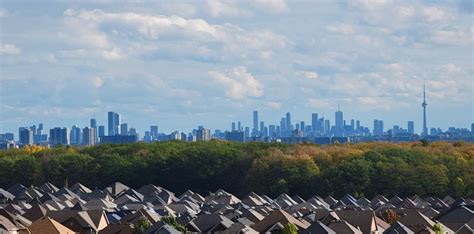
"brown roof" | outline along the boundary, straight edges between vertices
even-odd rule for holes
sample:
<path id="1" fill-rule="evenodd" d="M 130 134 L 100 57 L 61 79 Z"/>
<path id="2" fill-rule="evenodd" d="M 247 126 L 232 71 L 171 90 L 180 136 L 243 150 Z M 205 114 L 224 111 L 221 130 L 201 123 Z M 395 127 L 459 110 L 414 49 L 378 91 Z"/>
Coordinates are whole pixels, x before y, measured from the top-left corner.
<path id="1" fill-rule="evenodd" d="M 75 232 L 69 229 L 58 222 L 48 217 L 44 217 L 34 222 L 28 227 L 26 231 L 22 231 L 19 233 L 24 233 L 45 234 L 75 234 Z"/>
<path id="2" fill-rule="evenodd" d="M 264 232 L 275 224 L 279 222 L 283 225 L 286 225 L 287 223 L 291 223 L 297 226 L 298 229 L 305 229 L 311 225 L 306 221 L 304 220 L 299 220 L 295 218 L 286 212 L 282 210 L 275 210 L 268 215 L 264 219 L 252 226 L 252 228 L 259 232 Z"/>
<path id="3" fill-rule="evenodd" d="M 377 228 L 375 224 L 375 218 L 374 220 L 375 215 L 373 211 L 351 210 L 342 210 L 336 212 L 339 217 L 344 220 L 348 222 L 355 227 L 359 227 L 362 232 L 365 233 L 372 233 L 372 232 L 377 230 Z"/>

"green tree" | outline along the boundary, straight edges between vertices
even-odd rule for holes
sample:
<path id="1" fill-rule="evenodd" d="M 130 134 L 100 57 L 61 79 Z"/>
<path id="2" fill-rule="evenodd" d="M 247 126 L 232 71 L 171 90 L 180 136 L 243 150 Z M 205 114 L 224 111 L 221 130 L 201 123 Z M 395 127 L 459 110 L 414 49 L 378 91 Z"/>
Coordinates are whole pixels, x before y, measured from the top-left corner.
<path id="1" fill-rule="evenodd" d="M 188 231 L 185 226 L 184 226 L 176 221 L 175 217 L 171 216 L 163 216 L 165 217 L 161 217 L 161 221 L 174 227 L 174 228 L 182 233 L 188 233 Z"/>
<path id="2" fill-rule="evenodd" d="M 291 223 L 287 223 L 282 230 L 282 234 L 296 234 L 298 233 L 298 229 L 295 224 Z"/>
<path id="3" fill-rule="evenodd" d="M 146 219 L 142 217 L 140 218 L 139 219 L 137 225 L 135 225 L 133 230 L 133 234 L 142 234 L 148 229 L 151 227 L 151 223 Z"/>

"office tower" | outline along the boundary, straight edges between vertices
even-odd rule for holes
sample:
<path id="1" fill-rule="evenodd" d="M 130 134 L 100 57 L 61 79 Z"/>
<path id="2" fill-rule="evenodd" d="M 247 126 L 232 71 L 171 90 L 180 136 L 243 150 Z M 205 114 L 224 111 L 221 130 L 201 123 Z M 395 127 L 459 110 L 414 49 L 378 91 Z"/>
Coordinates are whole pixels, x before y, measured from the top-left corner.
<path id="1" fill-rule="evenodd" d="M 361 127 L 360 122 L 358 119 L 356 122 L 356 130 L 359 130 Z"/>
<path id="2" fill-rule="evenodd" d="M 269 130 L 267 126 L 266 125 L 263 129 L 263 135 L 264 137 L 268 137 L 269 136 L 268 131 L 269 133 Z"/>
<path id="3" fill-rule="evenodd" d="M 231 131 L 236 131 L 236 123 L 234 122 L 232 122 L 231 127 Z"/>
<path id="4" fill-rule="evenodd" d="M 427 136 L 428 135 L 428 131 L 426 117 L 426 107 L 427 105 L 425 91 L 425 83 L 423 86 L 423 100 L 422 104 L 423 110 L 423 132 L 422 134 L 423 136 Z"/>
<path id="5" fill-rule="evenodd" d="M 257 136 L 259 132 L 258 127 L 259 127 L 258 124 L 259 124 L 258 117 L 258 111 L 253 111 L 253 127 L 251 132 L 251 136 Z"/>
<path id="6" fill-rule="evenodd" d="M 4 136 L 3 140 L 4 139 L 6 141 L 14 141 L 14 134 L 12 133 L 5 133 Z"/>
<path id="7" fill-rule="evenodd" d="M 339 130 L 343 129 L 344 125 L 343 114 L 343 112 L 339 110 L 335 112 L 335 125 L 338 130 Z"/>
<path id="8" fill-rule="evenodd" d="M 276 126 L 275 135 L 275 137 L 281 137 L 281 127 L 280 126 Z"/>
<path id="9" fill-rule="evenodd" d="M 264 127 L 265 127 L 264 121 L 261 121 L 260 124 L 260 132 L 261 134 L 259 135 L 262 135 L 264 131 Z"/>
<path id="10" fill-rule="evenodd" d="M 33 143 L 33 132 L 31 128 L 24 127 L 20 127 L 19 130 L 19 142 L 24 145 L 32 145 Z"/>
<path id="11" fill-rule="evenodd" d="M 69 145 L 70 143 L 70 132 L 68 128 L 64 128 L 56 127 L 57 128 L 50 129 L 50 140 L 49 138 L 50 144 L 53 148 L 54 147 L 61 144 L 62 145 Z"/>
<path id="12" fill-rule="evenodd" d="M 77 125 L 73 125 L 70 132 L 70 144 L 75 145 L 83 144 L 82 143 L 82 137 L 81 130 Z"/>
<path id="13" fill-rule="evenodd" d="M 353 119 L 351 119 L 351 123 L 350 127 L 351 131 L 354 131 L 355 129 L 355 120 Z"/>
<path id="14" fill-rule="evenodd" d="M 295 130 L 300 131 L 300 125 L 301 124 L 297 123 L 295 125 Z"/>
<path id="15" fill-rule="evenodd" d="M 316 113 L 312 113 L 311 123 L 312 125 L 312 131 L 314 132 L 318 132 L 319 130 L 319 126 L 318 122 L 319 124 L 318 114 Z"/>
<path id="16" fill-rule="evenodd" d="M 83 132 L 82 143 L 83 145 L 88 146 L 92 146 L 96 144 L 97 140 L 96 129 L 94 128 L 84 127 L 82 131 Z"/>
<path id="17" fill-rule="evenodd" d="M 120 134 L 123 135 L 129 135 L 128 130 L 128 124 L 126 123 L 124 123 L 120 125 Z"/>
<path id="18" fill-rule="evenodd" d="M 230 132 L 226 132 L 225 134 L 225 138 L 227 141 L 244 142 L 245 142 L 245 139 L 244 132 L 240 131 L 234 131 Z"/>
<path id="19" fill-rule="evenodd" d="M 210 129 L 205 128 L 201 127 L 200 126 L 198 130 L 196 130 L 196 140 L 199 141 L 208 141 L 212 138 L 211 137 Z"/>
<path id="20" fill-rule="evenodd" d="M 241 121 L 238 121 L 237 127 L 238 129 L 238 131 L 242 131 L 243 129 L 242 128 Z"/>
<path id="21" fill-rule="evenodd" d="M 305 126 L 306 126 L 304 121 L 301 121 L 300 124 L 300 129 L 303 133 L 305 130 Z"/>
<path id="22" fill-rule="evenodd" d="M 330 120 L 324 120 L 324 133 L 329 133 L 330 131 Z"/>
<path id="23" fill-rule="evenodd" d="M 400 127 L 398 125 L 394 125 L 392 129 L 392 133 L 394 134 L 398 134 L 400 131 Z"/>
<path id="24" fill-rule="evenodd" d="M 318 119 L 319 131 L 317 132 L 321 133 L 325 133 L 326 132 L 325 129 L 325 121 L 323 117 Z"/>
<path id="25" fill-rule="evenodd" d="M 474 134 L 474 123 L 472 123 L 471 126 L 471 134 Z"/>
<path id="26" fill-rule="evenodd" d="M 269 125 L 268 130 L 269 128 L 269 131 L 268 135 L 271 137 L 276 137 L 276 126 L 274 125 Z"/>
<path id="27" fill-rule="evenodd" d="M 112 112 L 108 112 L 108 135 L 110 136 L 117 135 L 119 134 L 120 116 L 118 113 Z"/>
<path id="28" fill-rule="evenodd" d="M 149 131 L 145 131 L 143 139 L 145 142 L 151 142 L 152 140 L 151 132 Z"/>
<path id="29" fill-rule="evenodd" d="M 96 129 L 93 131 L 95 131 L 96 141 L 97 144 L 98 142 L 98 131 L 97 122 L 95 118 L 91 118 L 93 119 L 90 119 L 90 128 Z"/>
<path id="30" fill-rule="evenodd" d="M 250 128 L 249 127 L 245 127 L 245 132 L 244 130 L 245 134 L 245 137 L 246 139 L 250 137 Z"/>
<path id="31" fill-rule="evenodd" d="M 37 134 L 38 135 L 42 135 L 43 133 L 43 125 L 44 124 L 40 123 L 37 129 L 36 135 Z"/>
<path id="32" fill-rule="evenodd" d="M 378 136 L 379 136 L 383 135 L 384 131 L 383 122 L 382 120 L 376 120 L 378 119 L 374 120 L 374 122 L 373 135 Z"/>
<path id="33" fill-rule="evenodd" d="M 101 125 L 101 126 L 98 127 L 98 134 L 99 138 L 105 136 L 105 127 Z"/>
<path id="34" fill-rule="evenodd" d="M 158 140 L 158 134 L 159 134 L 158 130 L 158 126 L 154 125 L 155 126 L 150 126 L 150 131 L 151 141 Z"/>
<path id="35" fill-rule="evenodd" d="M 138 135 L 138 133 L 136 129 L 132 127 L 132 128 L 129 129 L 129 135 Z"/>
<path id="36" fill-rule="evenodd" d="M 282 119 L 281 117 L 280 124 L 281 135 L 284 135 L 284 133 L 286 130 L 286 118 L 283 117 Z"/>
<path id="37" fill-rule="evenodd" d="M 408 121 L 407 124 L 408 133 L 410 134 L 414 134 L 414 122 L 412 121 Z"/>
<path id="38" fill-rule="evenodd" d="M 291 120 L 291 116 L 290 112 L 287 112 L 286 115 L 286 130 L 289 131 L 293 130 L 293 128 Z"/>

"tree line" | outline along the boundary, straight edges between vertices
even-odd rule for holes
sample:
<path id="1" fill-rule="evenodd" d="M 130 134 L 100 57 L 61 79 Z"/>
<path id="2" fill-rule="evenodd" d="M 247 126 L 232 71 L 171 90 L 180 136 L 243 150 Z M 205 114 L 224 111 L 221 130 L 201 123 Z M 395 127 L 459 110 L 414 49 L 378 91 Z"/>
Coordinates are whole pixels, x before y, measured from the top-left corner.
<path id="1" fill-rule="evenodd" d="M 40 147 L 28 147 L 24 149 L 0 151 L 0 187 L 5 189 L 16 183 L 40 185 L 47 180 L 58 186 L 70 185 L 79 182 L 91 188 L 102 188 L 114 182 L 118 181 L 135 188 L 149 183 L 161 186 L 179 194 L 189 189 L 204 195 L 208 194 L 220 188 L 242 197 L 251 191 L 275 197 L 282 193 L 297 194 L 305 198 L 314 195 L 339 197 L 348 193 L 370 198 L 378 194 L 389 196 L 411 196 L 415 194 L 422 196 L 455 196 L 474 197 L 474 144 L 459 142 L 455 143 L 437 142 L 428 144 L 420 142 L 399 144 L 379 143 L 338 144 L 323 146 L 308 144 L 289 145 L 274 143 L 239 143 L 218 141 L 202 142 L 175 142 L 140 143 L 113 145 L 101 145 L 84 148 L 77 148 L 60 146 L 52 149 L 44 149 Z"/>

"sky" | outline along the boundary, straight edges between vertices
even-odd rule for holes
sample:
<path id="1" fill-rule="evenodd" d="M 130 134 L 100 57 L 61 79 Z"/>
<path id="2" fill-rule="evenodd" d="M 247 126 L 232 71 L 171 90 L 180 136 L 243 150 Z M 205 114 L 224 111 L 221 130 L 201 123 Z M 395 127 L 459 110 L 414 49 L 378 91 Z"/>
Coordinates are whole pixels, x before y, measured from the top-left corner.
<path id="1" fill-rule="evenodd" d="M 428 127 L 446 128 L 452 126 L 467 128 L 474 122 L 474 28 L 472 18 L 473 8 L 471 0 L 428 0 L 420 1 L 364 0 L 337 1 L 331 0 L 248 0 L 153 1 L 139 0 L 1 0 L 0 8 L 0 132 L 18 132 L 18 127 L 44 123 L 46 129 L 58 126 L 88 125 L 89 119 L 95 116 L 99 125 L 106 125 L 107 111 L 114 111 L 122 114 L 122 121 L 142 132 L 152 125 L 158 125 L 162 133 L 177 130 L 187 132 L 199 125 L 214 129 L 230 129 L 230 122 L 241 120 L 245 126 L 251 126 L 252 110 L 258 110 L 265 123 L 277 123 L 286 112 L 291 112 L 293 120 L 309 122 L 313 112 L 330 119 L 334 124 L 334 114 L 339 104 L 345 119 L 360 119 L 362 125 L 372 128 L 374 119 L 384 119 L 386 129 L 395 124 L 405 128 L 407 120 L 415 120 L 415 130 L 421 131 L 423 81 L 426 85 Z"/>

